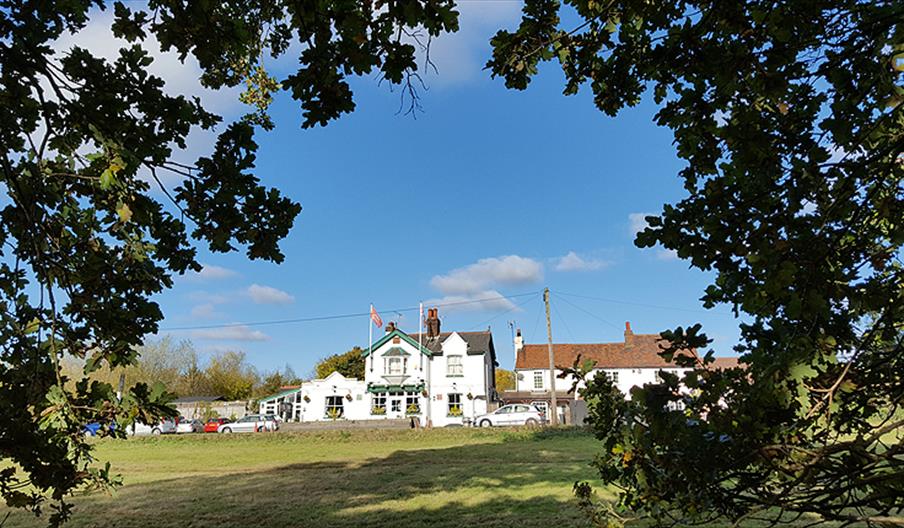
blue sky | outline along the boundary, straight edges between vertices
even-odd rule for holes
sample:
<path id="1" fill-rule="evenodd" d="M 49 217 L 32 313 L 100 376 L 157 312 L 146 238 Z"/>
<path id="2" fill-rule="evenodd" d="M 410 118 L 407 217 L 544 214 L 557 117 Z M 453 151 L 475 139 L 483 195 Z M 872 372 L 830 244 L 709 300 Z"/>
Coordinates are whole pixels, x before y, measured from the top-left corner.
<path id="1" fill-rule="evenodd" d="M 713 339 L 717 355 L 729 355 L 738 335 L 737 322 L 725 307 L 706 312 L 698 300 L 710 278 L 662 249 L 639 250 L 631 243 L 641 217 L 683 197 L 670 131 L 653 125 L 654 106 L 648 101 L 611 119 L 594 109 L 589 93 L 563 97 L 561 73 L 553 66 L 545 67 L 527 92 L 510 91 L 481 68 L 489 54 L 488 39 L 497 28 L 516 25 L 519 5 L 515 2 L 464 3 L 461 34 L 435 41 L 432 54 L 440 73 L 425 76 L 429 90 L 421 93 L 424 111 L 415 118 L 398 115 L 400 93 L 371 77 L 354 80 L 358 110 L 323 128 L 302 131 L 299 106 L 285 95 L 271 107 L 277 129 L 259 134 L 258 173 L 265 184 L 277 187 L 305 207 L 283 246 L 286 258 L 282 265 L 247 261 L 242 254 L 214 255 L 202 251 L 205 272 L 176 280 L 176 288 L 157 297 L 166 315 L 162 333 L 192 340 L 203 355 L 229 349 L 243 350 L 261 371 L 290 365 L 300 374 L 308 373 L 319 358 L 367 343 L 367 316 L 291 324 L 172 330 L 168 329 L 364 313 L 372 302 L 385 320 L 399 320 L 403 330 L 417 330 L 417 312 L 392 313 L 393 308 L 487 299 L 491 301 L 439 307 L 444 330 L 493 329 L 500 365 L 511 369 L 513 358 L 508 321 L 515 321 L 529 343 L 546 341 L 541 290 L 547 285 L 553 292 L 553 338 L 559 342 L 604 342 L 621 340 L 625 321 L 631 321 L 636 332 L 650 333 L 700 321 Z M 211 108 L 231 118 L 243 112 L 233 92 L 214 94 L 191 87 L 197 69 L 160 54 L 159 73 L 176 89 L 197 90 Z M 211 136 L 199 134 L 183 157 L 190 160 L 210 146 Z M 80 38 L 109 42 L 101 21 Z M 287 59 L 269 65 L 276 72 L 288 72 L 293 60 Z M 502 296 L 535 293 L 508 300 Z"/>

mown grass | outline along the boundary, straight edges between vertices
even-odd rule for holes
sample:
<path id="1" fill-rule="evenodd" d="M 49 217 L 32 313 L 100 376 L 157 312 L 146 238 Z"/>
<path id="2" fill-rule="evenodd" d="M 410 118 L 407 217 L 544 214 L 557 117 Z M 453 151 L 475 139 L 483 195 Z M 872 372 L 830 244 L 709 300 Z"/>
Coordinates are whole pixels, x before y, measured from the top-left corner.
<path id="1" fill-rule="evenodd" d="M 587 525 L 574 503 L 571 491 L 574 481 L 593 478 L 594 472 L 588 465 L 599 445 L 583 432 L 482 429 L 371 431 L 237 435 L 201 435 L 97 441 L 97 459 L 110 462 L 123 477 L 125 484 L 111 495 L 96 493 L 75 498 L 76 511 L 70 527 L 194 527 L 221 526 L 438 527 L 480 526 L 520 528 Z M 41 526 L 44 521 L 13 511 L 5 527 Z M 0 506 L 0 518 L 7 515 Z"/>

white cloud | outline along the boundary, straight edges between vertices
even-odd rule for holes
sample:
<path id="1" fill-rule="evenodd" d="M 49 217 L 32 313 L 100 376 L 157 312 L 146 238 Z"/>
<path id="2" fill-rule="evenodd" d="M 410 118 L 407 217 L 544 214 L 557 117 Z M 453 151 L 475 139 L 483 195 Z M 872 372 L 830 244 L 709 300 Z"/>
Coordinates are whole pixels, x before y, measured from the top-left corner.
<path id="1" fill-rule="evenodd" d="M 653 213 L 649 213 L 639 212 L 637 213 L 631 213 L 628 215 L 631 234 L 635 235 L 649 226 L 645 218 L 645 217 L 650 216 L 657 216 Z"/>
<path id="2" fill-rule="evenodd" d="M 199 290 L 197 291 L 193 291 L 186 294 L 186 298 L 192 301 L 205 304 L 209 303 L 215 305 L 224 304 L 230 301 L 230 297 L 223 294 L 217 294 L 208 292 L 208 291 Z"/>
<path id="3" fill-rule="evenodd" d="M 202 263 L 202 270 L 199 272 L 189 274 L 187 278 L 200 281 L 211 280 L 218 280 L 230 278 L 238 276 L 238 272 L 224 267 Z"/>
<path id="4" fill-rule="evenodd" d="M 247 288 L 247 294 L 251 297 L 252 301 L 258 304 L 290 304 L 294 302 L 294 296 L 284 291 L 272 287 L 253 284 Z"/>
<path id="5" fill-rule="evenodd" d="M 543 279 L 543 264 L 533 259 L 516 255 L 480 259 L 472 264 L 452 270 L 446 274 L 433 276 L 430 285 L 441 293 L 439 297 L 424 302 L 428 305 L 443 305 L 444 311 L 494 311 L 514 309 L 515 305 L 498 291 L 497 287 L 537 283 Z"/>
<path id="6" fill-rule="evenodd" d="M 424 306 L 437 306 L 441 307 L 443 312 L 468 311 L 499 311 L 512 309 L 517 306 L 496 290 L 487 290 L 461 295 L 449 295 L 442 297 L 428 300 L 424 302 Z"/>
<path id="7" fill-rule="evenodd" d="M 191 336 L 197 339 L 210 340 L 249 341 L 268 341 L 270 337 L 262 332 L 252 329 L 245 325 L 237 324 L 236 325 L 212 329 L 196 330 L 191 333 Z"/>
<path id="8" fill-rule="evenodd" d="M 445 295 L 454 295 L 471 294 L 488 290 L 492 287 L 499 285 L 514 285 L 535 283 L 541 281 L 543 277 L 543 267 L 541 263 L 533 259 L 514 255 L 500 257 L 480 259 L 476 263 L 463 267 L 455 269 L 444 275 L 436 275 L 431 280 L 431 285 Z"/>
<path id="9" fill-rule="evenodd" d="M 557 259 L 557 263 L 555 267 L 556 271 L 566 272 L 573 271 L 590 271 L 602 269 L 608 265 L 608 262 L 600 259 L 588 258 L 582 257 L 573 251 L 571 251 L 567 254 Z"/>
<path id="10" fill-rule="evenodd" d="M 449 86 L 463 84 L 489 74 L 482 70 L 486 62 L 491 56 L 490 39 L 500 27 L 514 27 L 520 19 L 521 2 L 489 0 L 482 0 L 474 2 L 458 2 L 460 30 L 453 34 L 443 34 L 432 41 L 430 47 L 430 59 L 435 64 L 437 72 L 428 66 L 426 72 L 423 71 L 425 55 L 420 52 L 420 61 L 421 72 L 428 86 Z"/>
<path id="11" fill-rule="evenodd" d="M 214 318 L 215 316 L 219 315 L 215 310 L 214 304 L 210 303 L 205 303 L 193 307 L 191 311 L 191 315 L 193 318 L 206 319 Z"/>

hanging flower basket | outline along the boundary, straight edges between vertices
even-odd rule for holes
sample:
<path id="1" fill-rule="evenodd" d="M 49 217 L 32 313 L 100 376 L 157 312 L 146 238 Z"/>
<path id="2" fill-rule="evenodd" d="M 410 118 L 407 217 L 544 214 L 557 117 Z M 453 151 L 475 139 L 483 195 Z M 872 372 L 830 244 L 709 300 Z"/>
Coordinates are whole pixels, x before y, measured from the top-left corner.
<path id="1" fill-rule="evenodd" d="M 421 395 L 426 398 L 426 397 L 430 396 L 425 388 L 423 391 L 422 389 Z"/>
<path id="2" fill-rule="evenodd" d="M 473 394 L 469 392 L 467 395 L 467 399 L 469 400 L 473 400 L 474 398 Z"/>
<path id="3" fill-rule="evenodd" d="M 348 401 L 352 401 L 352 395 L 350 394 L 348 394 L 345 396 Z"/>
<path id="4" fill-rule="evenodd" d="M 303 399 L 306 403 L 310 403 L 311 400 L 309 396 L 307 395 L 306 394 L 303 398 Z"/>

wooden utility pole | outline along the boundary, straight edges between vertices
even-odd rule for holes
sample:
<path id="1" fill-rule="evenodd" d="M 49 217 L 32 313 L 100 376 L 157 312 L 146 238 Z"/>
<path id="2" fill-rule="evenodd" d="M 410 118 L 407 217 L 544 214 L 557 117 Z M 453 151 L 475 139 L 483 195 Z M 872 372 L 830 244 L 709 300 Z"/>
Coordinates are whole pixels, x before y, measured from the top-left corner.
<path id="1" fill-rule="evenodd" d="M 550 377 L 550 419 L 549 423 L 554 426 L 558 424 L 558 414 L 555 384 L 556 379 L 553 346 L 551 329 L 550 308 L 550 293 L 548 287 L 544 289 L 544 297 L 546 312 L 546 316 L 548 340 L 548 346 Z"/>

